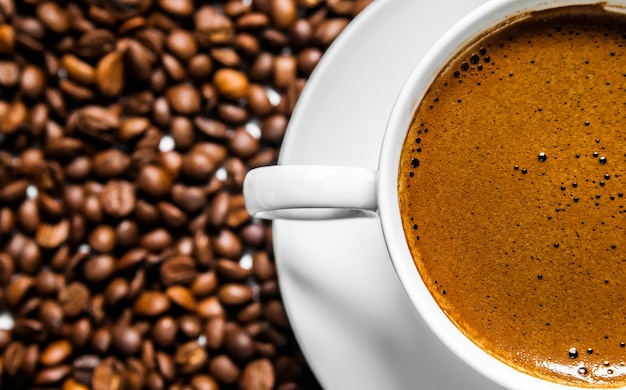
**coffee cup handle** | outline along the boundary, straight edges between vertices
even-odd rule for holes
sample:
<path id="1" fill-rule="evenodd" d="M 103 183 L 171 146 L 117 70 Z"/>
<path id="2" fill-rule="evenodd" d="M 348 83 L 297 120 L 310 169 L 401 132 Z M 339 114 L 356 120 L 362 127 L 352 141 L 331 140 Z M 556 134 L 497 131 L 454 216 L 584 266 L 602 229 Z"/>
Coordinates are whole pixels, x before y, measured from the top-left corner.
<path id="1" fill-rule="evenodd" d="M 246 207 L 249 213 L 254 217 L 266 219 L 298 219 L 302 220 L 333 219 L 363 216 L 375 216 L 378 207 L 376 189 L 377 175 L 375 171 L 357 167 L 310 165 L 277 165 L 257 168 L 248 172 L 244 180 L 243 191 Z"/>

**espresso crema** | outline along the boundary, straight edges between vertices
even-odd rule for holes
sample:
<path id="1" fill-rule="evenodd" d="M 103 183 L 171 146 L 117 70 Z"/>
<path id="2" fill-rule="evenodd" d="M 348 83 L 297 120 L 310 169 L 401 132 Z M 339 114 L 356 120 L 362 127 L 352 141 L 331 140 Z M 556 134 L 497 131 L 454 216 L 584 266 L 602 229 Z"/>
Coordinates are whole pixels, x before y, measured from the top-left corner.
<path id="1" fill-rule="evenodd" d="M 463 50 L 437 77 L 417 110 L 403 147 L 399 178 L 399 200 L 405 234 L 417 269 L 437 302 L 453 323 L 482 349 L 520 371 L 555 382 L 579 386 L 618 387 L 626 384 L 626 16 L 605 12 L 601 7 L 585 6 L 533 13 L 490 32 Z"/>

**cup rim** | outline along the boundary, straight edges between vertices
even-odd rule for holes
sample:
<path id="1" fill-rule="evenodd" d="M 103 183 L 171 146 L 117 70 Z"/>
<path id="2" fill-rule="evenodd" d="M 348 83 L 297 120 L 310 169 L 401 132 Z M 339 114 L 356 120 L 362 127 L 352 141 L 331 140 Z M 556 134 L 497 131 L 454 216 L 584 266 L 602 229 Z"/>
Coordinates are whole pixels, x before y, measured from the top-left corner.
<path id="1" fill-rule="evenodd" d="M 454 24 L 429 50 L 408 77 L 392 108 L 382 142 L 378 170 L 379 178 L 377 192 L 382 233 L 394 268 L 419 318 L 434 335 L 455 355 L 475 370 L 494 382 L 511 389 L 572 389 L 577 387 L 545 380 L 517 370 L 487 353 L 468 338 L 449 320 L 433 298 L 414 265 L 403 230 L 398 200 L 398 175 L 401 149 L 414 112 L 434 79 L 459 50 L 488 30 L 530 12 L 573 5 L 602 4 L 606 7 L 626 9 L 626 2 L 617 0 L 490 0 Z"/>

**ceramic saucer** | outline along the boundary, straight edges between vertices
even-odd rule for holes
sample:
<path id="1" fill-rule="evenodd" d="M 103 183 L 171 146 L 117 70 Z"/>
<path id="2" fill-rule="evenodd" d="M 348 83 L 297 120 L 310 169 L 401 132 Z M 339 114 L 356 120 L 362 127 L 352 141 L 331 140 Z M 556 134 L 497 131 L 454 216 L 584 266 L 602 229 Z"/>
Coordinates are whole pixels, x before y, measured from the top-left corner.
<path id="1" fill-rule="evenodd" d="M 302 350 L 323 387 L 327 389 L 494 389 L 498 387 L 473 371 L 444 348 L 416 318 L 390 263 L 377 218 L 355 218 L 331 221 L 275 221 L 274 226 L 274 244 L 284 302 Z M 376 169 L 384 128 L 395 97 L 410 71 L 436 39 L 455 22 L 481 4 L 485 0 L 377 0 L 355 19 L 334 43 L 317 67 L 299 101 L 287 131 L 280 155 L 280 164 L 314 164 L 355 166 Z"/>

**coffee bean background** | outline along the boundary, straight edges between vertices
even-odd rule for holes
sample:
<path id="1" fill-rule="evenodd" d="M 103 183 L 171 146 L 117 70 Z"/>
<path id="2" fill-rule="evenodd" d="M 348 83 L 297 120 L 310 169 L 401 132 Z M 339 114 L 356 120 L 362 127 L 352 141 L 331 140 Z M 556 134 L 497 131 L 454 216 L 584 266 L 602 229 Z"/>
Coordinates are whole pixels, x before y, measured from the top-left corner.
<path id="1" fill-rule="evenodd" d="M 271 226 L 247 215 L 241 193 L 243 177 L 250 168 L 274 164 L 292 110 L 311 72 L 332 41 L 371 0 L 232 0 L 209 3 L 197 0 L 92 0 L 80 1 L 0 0 L 0 387 L 8 389 L 194 389 L 319 389 L 295 340 L 281 298 L 271 244 Z"/>

